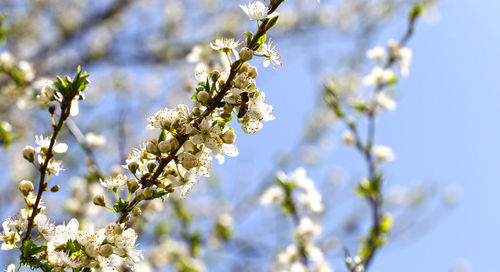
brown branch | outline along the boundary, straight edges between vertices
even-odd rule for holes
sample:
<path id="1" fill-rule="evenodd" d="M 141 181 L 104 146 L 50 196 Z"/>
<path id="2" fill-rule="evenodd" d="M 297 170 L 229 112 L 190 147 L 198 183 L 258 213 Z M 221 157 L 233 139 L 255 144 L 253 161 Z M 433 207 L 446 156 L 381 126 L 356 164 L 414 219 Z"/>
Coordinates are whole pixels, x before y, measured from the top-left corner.
<path id="1" fill-rule="evenodd" d="M 63 126 L 64 122 L 68 117 L 70 112 L 71 102 L 63 98 L 63 100 L 61 103 L 61 114 L 57 125 L 53 128 L 53 132 L 51 136 L 50 143 L 46 155 L 45 159 L 43 163 L 39 169 L 40 174 L 39 185 L 37 196 L 35 203 L 32 208 L 32 212 L 29 218 L 26 234 L 22 240 L 22 244 L 21 249 L 24 247 L 25 241 L 31 238 L 31 232 L 33 228 L 34 224 L 34 220 L 38 212 L 38 208 L 41 201 L 42 195 L 46 189 L 48 185 L 48 183 L 45 179 L 46 174 L 49 163 L 54 154 L 53 149 L 57 137 Z M 23 258 L 23 253 L 20 257 Z"/>
<path id="2" fill-rule="evenodd" d="M 379 188 L 379 193 L 374 196 L 367 197 L 367 199 L 372 211 L 372 225 L 370 229 L 370 234 L 367 243 L 372 250 L 370 252 L 368 256 L 364 259 L 362 264 L 366 271 L 371 264 L 375 255 L 380 247 L 380 245 L 376 243 L 376 240 L 380 239 L 382 234 L 380 223 L 381 218 L 383 217 L 382 208 L 382 203 L 383 199 L 381 190 Z M 357 130 L 352 128 L 356 126 L 350 126 L 351 130 L 356 135 L 356 147 L 363 155 L 368 166 L 369 178 L 370 181 L 376 180 L 377 171 L 375 162 L 371 152 L 371 148 L 375 139 L 375 124 L 376 120 L 375 115 L 375 105 L 374 105 L 367 111 L 368 129 L 366 143 L 364 146 L 360 143 Z M 409 19 L 408 27 L 406 32 L 399 42 L 399 46 L 405 46 L 413 34 L 416 21 L 418 16 L 411 15 Z M 391 68 L 395 63 L 398 58 L 395 56 L 391 56 L 383 67 L 387 69 Z M 374 94 L 380 93 L 387 85 L 387 83 L 381 83 L 376 85 L 376 88 Z"/>

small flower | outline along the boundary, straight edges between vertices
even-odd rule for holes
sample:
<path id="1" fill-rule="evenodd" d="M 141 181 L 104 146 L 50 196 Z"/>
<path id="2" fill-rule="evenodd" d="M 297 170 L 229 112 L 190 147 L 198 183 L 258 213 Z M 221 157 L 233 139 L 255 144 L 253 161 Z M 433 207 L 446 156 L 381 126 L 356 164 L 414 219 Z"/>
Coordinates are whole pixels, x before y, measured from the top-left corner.
<path id="1" fill-rule="evenodd" d="M 50 145 L 51 138 L 49 137 L 45 137 L 42 135 L 38 136 L 35 136 L 35 142 L 36 142 L 38 146 L 35 150 L 37 151 L 35 152 L 41 152 L 45 153 L 48 152 L 48 149 Z M 67 151 L 68 150 L 68 146 L 64 143 L 57 143 L 57 141 L 54 142 L 53 151 L 56 153 L 63 153 Z"/>
<path id="2" fill-rule="evenodd" d="M 240 41 L 235 41 L 231 38 L 217 38 L 215 41 L 210 43 L 211 48 L 216 51 L 220 51 L 226 53 L 234 53 L 237 55 L 236 47 L 240 45 Z"/>
<path id="3" fill-rule="evenodd" d="M 275 185 L 270 187 L 260 196 L 259 201 L 261 205 L 268 206 L 274 203 L 281 203 L 284 197 L 285 197 L 285 193 L 281 187 Z"/>
<path id="4" fill-rule="evenodd" d="M 92 132 L 90 132 L 85 135 L 86 143 L 94 147 L 103 145 L 106 143 L 106 139 L 104 136 L 96 134 Z"/>
<path id="5" fill-rule="evenodd" d="M 357 140 L 354 134 L 349 130 L 347 130 L 342 133 L 342 142 L 346 145 L 351 145 L 355 144 Z"/>
<path id="6" fill-rule="evenodd" d="M 49 160 L 46 171 L 50 174 L 58 176 L 56 175 L 58 175 L 60 171 L 64 171 L 66 170 L 62 168 L 62 161 L 57 161 L 50 159 L 52 160 Z M 42 165 L 45 161 L 45 156 L 38 155 L 37 160 L 40 165 Z"/>
<path id="7" fill-rule="evenodd" d="M 101 185 L 109 190 L 115 191 L 123 189 L 126 186 L 128 178 L 124 175 L 119 175 L 115 177 L 106 178 L 103 180 L 101 179 L 100 181 Z"/>
<path id="8" fill-rule="evenodd" d="M 61 95 L 54 87 L 53 82 L 49 80 L 46 80 L 41 83 L 42 85 L 41 89 L 40 94 L 37 95 L 37 102 L 41 104 L 47 104 L 52 101 L 55 100 L 60 99 Z"/>
<path id="9" fill-rule="evenodd" d="M 277 65 L 282 66 L 282 63 L 278 60 L 282 57 L 279 56 L 279 51 L 277 50 L 275 45 L 273 45 L 273 40 L 269 39 L 267 44 L 263 43 L 261 47 L 261 50 L 256 53 L 258 54 L 265 57 L 265 59 L 263 65 L 264 67 L 268 67 L 272 62 L 274 69 Z"/>
<path id="10" fill-rule="evenodd" d="M 378 46 L 374 48 L 367 51 L 367 57 L 372 60 L 379 63 L 385 60 L 387 54 L 384 48 L 380 46 Z"/>
<path id="11" fill-rule="evenodd" d="M 381 145 L 376 145 L 372 147 L 372 152 L 376 159 L 381 162 L 386 161 L 391 161 L 395 159 L 395 155 L 390 147 Z"/>
<path id="12" fill-rule="evenodd" d="M 5 66 L 11 66 L 14 62 L 14 58 L 12 54 L 9 52 L 5 51 L 1 53 L 0 54 L 0 65 Z"/>
<path id="13" fill-rule="evenodd" d="M 411 49 L 404 47 L 406 48 L 402 48 L 399 50 L 400 68 L 401 74 L 403 77 L 407 77 L 409 74 L 410 70 L 410 66 L 413 54 L 411 50 Z"/>
<path id="14" fill-rule="evenodd" d="M 252 134 L 261 129 L 263 126 L 262 122 L 266 122 L 271 121 L 275 119 L 275 117 L 272 113 L 273 106 L 265 103 L 265 98 L 266 96 L 264 92 L 261 92 L 259 96 L 255 98 L 251 97 L 249 104 L 249 109 L 243 117 L 238 119 L 238 123 L 242 123 L 242 130 L 247 133 Z"/>
<path id="15" fill-rule="evenodd" d="M 163 128 L 169 130 L 172 125 L 178 120 L 179 116 L 179 112 L 176 110 L 165 108 L 166 109 L 161 109 L 148 118 L 149 126 L 148 124 L 148 129 L 153 129 L 157 128 L 161 129 Z"/>
<path id="16" fill-rule="evenodd" d="M 374 86 L 383 84 L 387 84 L 392 82 L 395 81 L 396 77 L 393 71 L 380 67 L 376 67 L 374 68 L 373 68 L 369 75 L 365 76 L 363 79 L 363 83 L 367 86 Z"/>
<path id="17" fill-rule="evenodd" d="M 389 40 L 388 45 L 391 54 L 395 59 L 395 60 L 399 62 L 400 66 L 401 75 L 406 78 L 409 74 L 409 68 L 411 63 L 413 52 L 412 54 L 412 50 L 406 47 L 401 47 L 401 44 L 397 41 L 393 40 Z"/>
<path id="18" fill-rule="evenodd" d="M 245 12 L 250 19 L 251 20 L 263 20 L 275 17 L 279 15 L 279 13 L 278 12 L 274 12 L 270 14 L 268 14 L 268 9 L 265 4 L 260 1 L 256 1 L 252 3 L 250 1 L 248 4 L 244 5 L 240 5 L 241 9 Z"/>
<path id="19" fill-rule="evenodd" d="M 308 217 L 303 217 L 305 218 L 301 218 L 299 224 L 296 229 L 296 233 L 299 235 L 304 236 L 316 236 L 321 234 L 322 230 L 321 225 L 318 224 L 314 222 Z"/>
<path id="20" fill-rule="evenodd" d="M 377 105 L 378 106 L 386 110 L 391 111 L 395 110 L 396 108 L 396 103 L 393 99 L 383 92 L 379 92 L 374 96 L 374 100 Z"/>

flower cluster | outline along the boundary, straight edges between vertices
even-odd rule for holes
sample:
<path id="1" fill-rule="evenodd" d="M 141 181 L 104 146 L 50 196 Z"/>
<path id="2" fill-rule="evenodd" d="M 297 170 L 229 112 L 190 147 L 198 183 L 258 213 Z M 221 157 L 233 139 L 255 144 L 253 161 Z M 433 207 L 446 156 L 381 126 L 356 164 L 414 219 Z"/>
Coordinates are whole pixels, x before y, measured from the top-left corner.
<path id="1" fill-rule="evenodd" d="M 411 49 L 401 46 L 399 42 L 391 39 L 388 43 L 387 50 L 380 46 L 374 48 L 367 51 L 367 57 L 371 60 L 378 64 L 363 80 L 364 83 L 369 86 L 374 86 L 388 84 L 396 80 L 396 74 L 388 67 L 387 63 L 399 63 L 399 69 L 402 76 L 406 78 L 409 74 L 409 67 L 411 63 L 412 55 Z"/>
<path id="2" fill-rule="evenodd" d="M 44 267 L 44 271 L 72 271 L 77 268 L 89 268 L 93 271 L 118 271 L 116 268 L 123 264 L 133 269 L 135 263 L 142 261 L 142 256 L 135 246 L 137 236 L 134 230 L 126 227 L 122 224 L 110 224 L 102 229 L 94 229 L 92 226 L 86 229 L 80 230 L 80 225 L 76 219 L 71 219 L 68 224 L 55 225 L 43 212 L 37 214 L 34 219 L 34 226 L 40 235 L 37 240 L 38 244 L 31 242 L 24 244 L 25 251 L 34 254 L 30 256 L 32 263 L 34 260 Z M 0 239 L 2 243 L 1 250 L 20 249 L 22 237 L 27 232 L 28 222 L 36 197 L 33 193 L 29 193 L 25 199 L 29 209 L 21 209 L 16 220 L 9 217 L 2 224 L 3 229 Z M 40 210 L 45 210 L 45 206 L 39 205 Z"/>
<path id="3" fill-rule="evenodd" d="M 321 235 L 322 227 L 308 216 L 307 213 L 318 213 L 323 211 L 323 205 L 320 194 L 316 189 L 313 181 L 307 177 L 306 172 L 303 168 L 299 168 L 287 176 L 284 172 L 277 172 L 276 179 L 277 184 L 270 187 L 261 195 L 260 200 L 261 204 L 266 205 L 274 204 L 280 206 L 294 218 L 296 226 L 295 233 L 296 242 L 289 245 L 277 253 L 276 258 L 276 265 L 279 271 L 305 271 L 326 272 L 333 271 L 330 267 L 321 249 L 312 243 L 312 239 Z M 301 216 L 298 210 L 303 210 L 305 215 Z"/>
<path id="4" fill-rule="evenodd" d="M 0 53 L 0 71 L 10 74 L 16 83 L 29 82 L 33 81 L 35 78 L 35 73 L 33 68 L 31 64 L 24 60 L 17 61 L 13 55 L 9 51 L 5 51 Z"/>
<path id="5" fill-rule="evenodd" d="M 299 203 L 312 212 L 322 212 L 324 208 L 321 195 L 317 190 L 314 184 L 314 181 L 307 177 L 306 172 L 304 168 L 299 168 L 288 175 L 283 172 L 279 172 L 276 174 L 277 184 L 270 187 L 260 196 L 260 203 L 264 205 L 279 204 L 286 203 L 287 194 L 289 194 L 291 189 L 296 189 L 296 198 Z"/>
<path id="6" fill-rule="evenodd" d="M 160 243 L 152 249 L 150 258 L 155 267 L 159 268 L 164 267 L 170 264 L 175 266 L 177 271 L 201 271 L 199 272 L 207 271 L 207 267 L 205 265 L 200 259 L 193 257 L 190 251 L 189 245 L 185 242 L 173 239 L 166 239 Z"/>
<path id="7" fill-rule="evenodd" d="M 199 177 L 210 177 L 213 157 L 222 165 L 227 155 L 233 157 L 238 155 L 238 149 L 234 144 L 236 140 L 236 134 L 229 124 L 235 116 L 244 132 L 252 134 L 259 130 L 263 127 L 263 123 L 274 119 L 271 106 L 265 103 L 265 93 L 256 88 L 257 68 L 246 62 L 256 56 L 264 57 L 266 62 L 278 63 L 278 54 L 271 42 L 265 45 L 266 37 L 254 40 L 249 32 L 246 45 L 237 50 L 241 42 L 226 38 L 219 38 L 210 44 L 212 50 L 225 54 L 229 63 L 229 71 L 222 71 L 214 69 L 210 71 L 203 70 L 196 75 L 198 85 L 192 97 L 195 104 L 192 108 L 186 105 L 180 105 L 175 108 L 169 108 L 161 109 L 148 118 L 148 128 L 159 132 L 159 137 L 148 141 L 133 150 L 126 161 L 125 168 L 129 169 L 139 183 L 137 191 L 130 192 L 136 194 L 136 198 L 143 199 L 144 189 L 148 193 L 145 198 L 150 200 L 149 191 L 153 191 L 153 199 L 156 192 L 173 191 L 179 189 L 181 197 L 185 197 L 197 182 Z M 260 8 L 261 1 L 250 5 L 249 16 L 253 17 Z M 261 24 L 261 28 L 266 30 L 273 26 L 275 22 L 271 25 Z M 111 179 L 103 183 L 105 187 L 114 186 L 107 184 L 116 179 Z M 150 183 L 144 182 L 153 175 L 155 180 Z"/>

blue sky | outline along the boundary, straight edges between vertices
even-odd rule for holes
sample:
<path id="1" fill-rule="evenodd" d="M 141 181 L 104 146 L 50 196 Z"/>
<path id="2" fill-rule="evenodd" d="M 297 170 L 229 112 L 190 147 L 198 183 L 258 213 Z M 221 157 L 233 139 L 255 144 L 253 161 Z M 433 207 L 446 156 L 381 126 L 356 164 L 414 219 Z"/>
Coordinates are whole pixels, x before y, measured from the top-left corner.
<path id="1" fill-rule="evenodd" d="M 500 35 L 496 28 L 499 22 L 500 1 L 462 1 L 458 0 L 441 3 L 441 19 L 435 24 L 418 23 L 416 35 L 409 44 L 414 53 L 411 75 L 398 86 L 398 109 L 381 117 L 378 129 L 378 142 L 392 146 L 397 155 L 397 161 L 387 165 L 390 184 L 410 184 L 416 180 L 433 180 L 443 187 L 449 184 L 458 184 L 464 189 L 460 204 L 448 214 L 442 216 L 431 230 L 406 245 L 390 247 L 377 257 L 372 271 L 403 271 L 407 272 L 428 271 L 449 271 L 455 262 L 466 259 L 473 271 L 498 271 L 500 267 L 493 262 L 498 252 L 500 221 L 499 213 L 500 201 L 500 185 L 498 181 L 500 138 L 498 106 L 500 95 L 497 85 Z M 294 94 L 303 89 L 313 89 L 318 87 L 317 77 L 307 74 L 307 64 L 299 60 L 291 60 L 298 51 L 282 49 L 282 53 L 286 66 L 275 72 L 260 72 L 261 88 L 269 88 L 269 101 L 274 105 L 277 118 L 256 135 L 243 140 L 240 151 L 243 155 L 237 160 L 258 160 L 264 169 L 275 152 L 292 146 L 306 114 L 316 102 L 314 97 L 305 98 Z M 335 163 L 344 167 L 361 163 L 360 159 L 351 154 L 341 158 L 345 151 L 333 154 Z M 381 42 L 401 34 L 405 26 L 396 26 L 382 35 Z M 267 142 L 261 146 L 251 145 L 257 142 Z"/>
<path id="2" fill-rule="evenodd" d="M 447 215 L 437 219 L 437 224 L 422 236 L 403 246 L 399 245 L 390 246 L 377 256 L 372 271 L 396 272 L 447 271 L 458 260 L 466 259 L 473 271 L 500 271 L 500 266 L 493 262 L 498 252 L 500 223 L 500 185 L 497 171 L 500 167 L 500 117 L 498 113 L 500 94 L 497 81 L 499 62 L 500 32 L 495 28 L 500 22 L 500 0 L 485 0 L 481 1 L 449 0 L 440 5 L 441 15 L 439 22 L 432 24 L 418 23 L 416 35 L 408 45 L 415 51 L 410 77 L 402 81 L 398 87 L 398 107 L 395 112 L 383 115 L 378 124 L 377 142 L 391 146 L 397 155 L 397 160 L 387 165 L 388 176 L 391 184 L 410 184 L 419 180 L 432 180 L 444 187 L 448 184 L 459 184 L 463 189 L 463 196 L 459 205 Z M 239 189 L 230 174 L 240 167 L 252 168 L 253 176 L 262 178 L 273 167 L 277 152 L 291 149 L 300 134 L 305 117 L 317 102 L 316 91 L 319 87 L 319 76 L 311 74 L 308 60 L 299 54 L 308 47 L 288 49 L 278 40 L 285 66 L 276 70 L 259 68 L 258 82 L 261 89 L 267 93 L 269 103 L 274 105 L 276 120 L 265 124 L 263 130 L 254 135 L 245 135 L 238 131 L 240 155 L 237 159 L 229 158 L 224 166 L 225 184 L 230 188 Z M 340 166 L 359 174 L 363 166 L 361 161 L 352 150 L 335 149 L 329 158 L 333 167 Z M 384 32 L 380 40 L 381 45 L 389 38 L 401 36 L 405 25 L 397 25 Z M 252 182 L 250 177 L 242 177 L 248 182 Z"/>

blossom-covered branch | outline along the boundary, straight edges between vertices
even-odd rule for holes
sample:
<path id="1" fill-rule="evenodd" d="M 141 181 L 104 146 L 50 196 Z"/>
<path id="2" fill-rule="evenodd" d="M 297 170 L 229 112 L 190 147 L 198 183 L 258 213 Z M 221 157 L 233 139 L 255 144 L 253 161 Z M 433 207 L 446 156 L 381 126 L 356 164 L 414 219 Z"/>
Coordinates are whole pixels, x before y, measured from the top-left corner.
<path id="1" fill-rule="evenodd" d="M 346 251 L 346 265 L 350 271 L 357 272 L 366 270 L 371 263 L 376 252 L 385 242 L 388 233 L 392 225 L 392 217 L 382 211 L 383 197 L 382 186 L 384 179 L 383 171 L 379 165 L 383 162 L 393 160 L 395 156 L 389 147 L 381 145 L 375 145 L 375 122 L 377 114 L 382 110 L 395 110 L 395 103 L 385 90 L 397 81 L 397 75 L 391 70 L 395 64 L 399 64 L 399 68 L 401 76 L 408 76 L 412 54 L 411 49 L 404 47 L 413 33 L 416 21 L 422 11 L 421 5 L 415 5 L 409 15 L 409 21 L 407 31 L 399 41 L 390 40 L 388 44 L 388 51 L 381 47 L 375 47 L 367 52 L 367 56 L 373 61 L 379 65 L 372 69 L 371 73 L 362 80 L 366 86 L 373 86 L 374 90 L 367 102 L 360 99 L 350 101 L 350 107 L 365 116 L 367 121 L 367 134 L 364 142 L 361 138 L 357 123 L 350 117 L 341 104 L 343 98 L 339 92 L 333 88 L 327 88 L 325 99 L 337 117 L 343 121 L 348 129 L 342 136 L 344 143 L 354 146 L 362 155 L 367 165 L 369 177 L 361 179 L 356 192 L 367 200 L 371 208 L 372 220 L 372 225 L 367 236 L 362 239 L 362 245 L 356 256 L 352 258 Z"/>
<path id="2" fill-rule="evenodd" d="M 162 130 L 159 137 L 134 150 L 127 161 L 126 166 L 136 178 L 129 181 L 129 194 L 135 193 L 135 197 L 129 201 L 117 199 L 120 204 L 114 209 L 120 213 L 117 223 L 127 222 L 129 215 L 139 202 L 164 196 L 174 191 L 176 187 L 181 187 L 181 196 L 186 196 L 197 181 L 197 176 L 209 176 L 211 171 L 212 152 L 220 164 L 224 162 L 224 155 L 235 156 L 239 153 L 233 144 L 237 138 L 233 129 L 227 126 L 235 116 L 245 132 L 254 133 L 262 128 L 262 122 L 274 119 L 271 113 L 272 107 L 264 103 L 265 95 L 256 88 L 257 69 L 246 62 L 255 55 L 264 56 L 265 62 L 270 59 L 276 60 L 279 56 L 274 48 L 270 50 L 265 45 L 268 30 L 278 22 L 276 10 L 283 1 L 272 1 L 267 8 L 260 0 L 241 7 L 250 18 L 258 20 L 259 26 L 255 33 L 246 32 L 246 45 L 237 51 L 240 42 L 229 39 L 218 39 L 210 45 L 215 50 L 227 56 L 230 71 L 204 71 L 198 74 L 199 83 L 193 98 L 198 105 L 191 110 L 184 104 L 175 109 L 162 109 L 149 118 L 149 128 Z M 113 178 L 103 183 L 113 185 Z"/>

